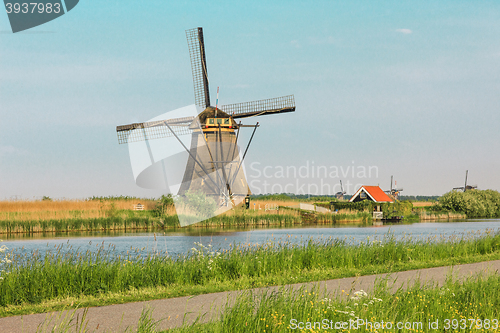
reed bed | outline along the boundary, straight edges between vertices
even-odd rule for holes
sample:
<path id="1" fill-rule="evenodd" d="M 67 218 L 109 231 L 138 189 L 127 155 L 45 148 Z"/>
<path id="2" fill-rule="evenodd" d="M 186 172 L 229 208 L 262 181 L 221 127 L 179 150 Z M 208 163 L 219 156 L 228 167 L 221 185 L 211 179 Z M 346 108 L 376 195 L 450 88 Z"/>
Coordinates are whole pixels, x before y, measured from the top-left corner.
<path id="1" fill-rule="evenodd" d="M 326 331 L 367 332 L 394 332 L 398 331 L 413 332 L 428 332 L 475 331 L 500 332 L 499 316 L 500 312 L 500 274 L 484 276 L 470 277 L 463 282 L 449 278 L 442 287 L 417 283 L 408 289 L 400 289 L 393 293 L 382 283 L 377 285 L 373 292 L 358 290 L 343 291 L 343 297 L 335 298 L 316 288 L 302 288 L 298 290 L 282 289 L 278 292 L 268 292 L 257 294 L 250 292 L 243 293 L 233 302 L 228 302 L 219 319 L 202 325 L 198 324 L 203 318 L 198 318 L 194 324 L 171 330 L 168 332 L 203 332 L 207 333 L 230 332 L 281 332 L 300 331 L 319 332 Z M 159 332 L 157 326 L 151 326 L 149 332 Z M 342 330 L 343 322 L 347 328 Z"/>
<path id="2" fill-rule="evenodd" d="M 448 220 L 454 220 L 465 219 L 468 217 L 464 214 L 463 214 L 452 212 L 430 213 L 425 211 L 421 211 L 418 215 L 419 216 L 419 220 L 424 221 Z"/>
<path id="3" fill-rule="evenodd" d="M 153 210 L 156 206 L 156 202 L 152 200 L 132 200 L 60 200 L 52 201 L 48 200 L 36 201 L 0 201 L 0 220 L 30 221 L 37 220 L 62 219 L 79 218 L 98 218 L 105 217 L 110 211 L 117 210 L 132 210 L 136 204 L 141 203 L 145 210 Z"/>
<path id="4" fill-rule="evenodd" d="M 265 210 L 266 206 L 268 207 L 277 206 L 275 207 L 282 206 L 296 206 L 299 204 L 300 200 L 263 200 L 255 199 L 250 201 L 250 209 L 263 210 Z M 255 207 L 254 205 L 255 202 Z"/>
<path id="5" fill-rule="evenodd" d="M 137 214 L 129 216 L 102 217 L 96 218 L 76 218 L 22 221 L 16 220 L 0 220 L 0 234 L 13 234 L 24 233 L 28 234 L 39 233 L 74 232 L 103 231 L 132 230 L 142 229 L 151 231 L 168 229 L 179 227 L 178 219 L 176 215 L 165 215 L 160 218 L 155 217 L 145 214 Z M 292 214 L 239 214 L 237 215 L 223 215 L 214 217 L 197 224 L 193 227 L 233 227 L 290 225 L 301 224 L 302 222 L 300 215 Z"/>
<path id="6" fill-rule="evenodd" d="M 197 226 L 206 227 L 228 227 L 239 226 L 243 227 L 248 226 L 279 226 L 300 224 L 304 223 L 298 210 L 288 209 L 272 204 L 267 209 L 244 209 L 240 207 L 230 210 L 222 214 L 206 220 L 199 223 Z"/>
<path id="7" fill-rule="evenodd" d="M 140 203 L 146 206 L 146 209 L 153 209 L 157 203 L 153 200 L 147 199 L 137 199 L 133 200 L 129 199 L 127 200 L 58 200 L 50 201 L 52 200 L 32 201 L 0 201 L 0 212 L 16 212 L 23 211 L 27 212 L 29 211 L 33 212 L 38 211 L 59 211 L 64 210 L 71 211 L 94 210 L 102 209 L 105 207 L 109 207 L 112 203 L 118 209 L 132 209 L 134 205 Z"/>
<path id="8" fill-rule="evenodd" d="M 340 213 L 335 214 L 328 214 L 316 213 L 316 219 L 317 223 L 324 224 L 330 224 L 342 222 L 361 222 L 366 223 L 372 220 L 372 215 L 368 212 L 352 212 Z"/>
<path id="9" fill-rule="evenodd" d="M 189 294 L 189 289 L 199 293 L 321 280 L 351 276 L 438 266 L 463 262 L 484 260 L 498 257 L 500 250 L 500 232 L 488 231 L 480 234 L 470 233 L 461 237 L 443 238 L 437 237 L 425 240 L 416 240 L 409 236 L 396 240 L 392 234 L 385 235 L 383 239 L 369 239 L 359 244 L 352 244 L 346 239 L 304 240 L 298 244 L 288 241 L 277 243 L 270 242 L 262 245 L 242 244 L 233 245 L 230 250 L 220 252 L 197 242 L 189 254 L 173 258 L 164 253 L 141 253 L 139 249 L 124 257 L 115 255 L 112 245 L 95 252 L 81 253 L 70 248 L 60 247 L 43 255 L 37 252 L 22 256 L 12 253 L 9 259 L 13 262 L 5 264 L 0 283 L 0 314 L 6 312 L 1 307 L 27 305 L 70 297 L 79 298 L 137 291 L 135 295 L 145 288 L 159 288 L 154 297 L 171 297 Z"/>
<path id="10" fill-rule="evenodd" d="M 178 221 L 176 216 L 167 217 L 161 220 L 147 216 L 132 216 L 130 217 L 110 217 L 88 218 L 53 219 L 47 220 L 19 221 L 14 220 L 0 221 L 0 233 L 7 234 L 25 233 L 30 234 L 35 233 L 76 232 L 99 231 L 105 230 L 109 231 L 120 230 L 138 230 L 136 229 L 150 230 L 163 229 L 169 226 L 176 225 Z"/>
<path id="11" fill-rule="evenodd" d="M 302 218 L 293 214 L 260 214 L 258 215 L 221 215 L 201 222 L 196 226 L 205 227 L 230 227 L 265 226 L 287 226 L 299 224 L 302 224 Z"/>
<path id="12" fill-rule="evenodd" d="M 55 212 L 51 214 L 60 214 L 56 218 L 36 219 L 13 218 L 5 220 L 0 220 L 0 234 L 31 233 L 66 232 L 85 232 L 90 231 L 139 229 L 152 230 L 159 230 L 179 227 L 177 216 L 173 207 L 167 207 L 163 213 L 158 216 L 149 211 L 118 210 L 113 208 L 98 212 L 97 217 L 76 212 Z M 340 222 L 365 222 L 370 221 L 370 213 L 361 212 L 336 214 L 306 213 L 284 207 L 271 206 L 269 210 L 247 210 L 239 207 L 196 224 L 194 227 L 223 227 L 276 226 L 288 226 L 311 223 L 326 224 L 332 224 Z M 8 213 L 14 215 L 19 213 Z"/>

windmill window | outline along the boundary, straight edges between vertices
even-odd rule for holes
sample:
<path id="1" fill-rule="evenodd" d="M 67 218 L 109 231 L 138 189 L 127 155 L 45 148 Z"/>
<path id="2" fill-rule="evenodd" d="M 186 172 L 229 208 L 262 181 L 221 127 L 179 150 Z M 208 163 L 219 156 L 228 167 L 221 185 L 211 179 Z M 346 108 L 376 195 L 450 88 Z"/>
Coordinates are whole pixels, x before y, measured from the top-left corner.
<path id="1" fill-rule="evenodd" d="M 222 124 L 222 119 L 220 118 L 218 119 L 217 120 L 217 124 Z"/>
<path id="2" fill-rule="evenodd" d="M 229 124 L 229 119 L 225 119 L 224 122 L 224 124 Z"/>
<path id="3" fill-rule="evenodd" d="M 214 119 L 209 119 L 209 124 L 214 124 Z"/>

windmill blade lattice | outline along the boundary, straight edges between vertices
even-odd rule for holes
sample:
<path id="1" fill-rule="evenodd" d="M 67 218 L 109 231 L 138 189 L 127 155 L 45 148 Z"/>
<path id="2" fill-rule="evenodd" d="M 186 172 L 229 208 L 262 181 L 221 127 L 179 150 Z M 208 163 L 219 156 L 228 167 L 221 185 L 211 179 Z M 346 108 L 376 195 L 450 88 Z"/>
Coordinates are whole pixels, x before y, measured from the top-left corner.
<path id="1" fill-rule="evenodd" d="M 248 102 L 225 105 L 221 106 L 220 109 L 229 115 L 234 118 L 243 118 L 262 115 L 289 112 L 295 111 L 295 103 L 293 95 L 290 95 L 281 97 Z"/>
<path id="2" fill-rule="evenodd" d="M 118 126 L 116 130 L 118 136 L 118 140 L 120 144 L 156 139 L 174 136 L 173 131 L 177 135 L 191 134 L 197 127 L 194 121 L 196 117 L 184 117 L 182 118 L 177 118 L 166 120 L 147 122 Z M 165 125 L 168 124 L 172 130 L 172 131 Z"/>
<path id="3" fill-rule="evenodd" d="M 207 70 L 203 35 L 203 31 L 201 27 L 192 29 L 186 31 L 186 35 L 190 57 L 192 70 L 195 98 L 195 104 L 204 108 L 210 106 L 210 102 Z"/>

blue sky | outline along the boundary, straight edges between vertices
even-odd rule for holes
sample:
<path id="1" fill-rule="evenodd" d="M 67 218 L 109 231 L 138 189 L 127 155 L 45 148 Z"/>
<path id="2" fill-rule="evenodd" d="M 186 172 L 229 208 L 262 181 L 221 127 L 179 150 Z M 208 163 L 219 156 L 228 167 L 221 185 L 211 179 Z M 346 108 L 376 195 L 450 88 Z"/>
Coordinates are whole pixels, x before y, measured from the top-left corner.
<path id="1" fill-rule="evenodd" d="M 190 63 L 184 31 L 201 25 L 204 29 L 212 101 L 219 85 L 221 105 L 294 94 L 297 107 L 296 113 L 253 118 L 261 123 L 247 157 L 247 176 L 262 186 L 256 175 L 265 168 L 274 175 L 267 181 L 283 186 L 296 183 L 296 177 L 279 177 L 280 168 L 323 166 L 340 170 L 376 167 L 377 173 L 365 178 L 347 173 L 338 177 L 301 177 L 301 183 L 326 184 L 351 183 L 350 194 L 354 193 L 356 184 L 378 185 L 388 190 L 392 174 L 407 195 L 439 195 L 463 184 L 465 170 L 469 169 L 469 181 L 483 189 L 500 189 L 500 114 L 500 3 L 491 1 L 315 1 L 257 1 L 242 3 L 219 1 L 100 1 L 82 0 L 72 11 L 55 20 L 25 32 L 11 34 L 6 12 L 0 12 L 0 200 L 17 196 L 28 199 L 45 195 L 57 198 L 81 198 L 105 195 L 159 196 L 162 191 L 137 188 L 132 175 L 127 147 L 117 143 L 115 126 L 147 120 L 163 113 L 194 103 Z M 294 184 L 287 189 L 300 193 L 301 187 Z"/>

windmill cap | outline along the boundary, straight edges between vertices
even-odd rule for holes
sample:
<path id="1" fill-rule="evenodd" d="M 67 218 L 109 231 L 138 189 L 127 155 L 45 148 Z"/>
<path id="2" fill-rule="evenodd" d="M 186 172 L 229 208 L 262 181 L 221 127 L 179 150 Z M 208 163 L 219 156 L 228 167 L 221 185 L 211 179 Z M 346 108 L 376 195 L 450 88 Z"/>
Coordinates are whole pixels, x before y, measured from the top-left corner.
<path id="1" fill-rule="evenodd" d="M 207 118 L 215 118 L 215 108 L 213 107 L 207 107 L 205 110 L 198 115 L 198 118 L 201 124 L 205 123 Z M 230 115 L 219 109 L 217 109 L 217 118 L 230 118 Z M 237 125 L 235 121 L 231 118 L 232 123 L 233 127 Z"/>

